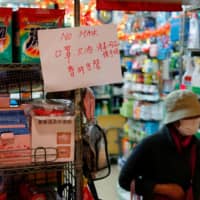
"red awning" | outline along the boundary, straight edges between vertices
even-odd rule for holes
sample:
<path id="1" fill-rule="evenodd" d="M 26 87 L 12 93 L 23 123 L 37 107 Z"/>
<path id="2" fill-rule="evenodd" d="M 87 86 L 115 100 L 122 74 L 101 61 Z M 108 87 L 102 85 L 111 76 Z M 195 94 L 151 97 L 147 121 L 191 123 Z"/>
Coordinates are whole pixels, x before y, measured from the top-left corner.
<path id="1" fill-rule="evenodd" d="M 97 10 L 113 10 L 132 11 L 181 11 L 182 9 L 182 1 L 180 0 L 96 0 L 96 6 Z"/>

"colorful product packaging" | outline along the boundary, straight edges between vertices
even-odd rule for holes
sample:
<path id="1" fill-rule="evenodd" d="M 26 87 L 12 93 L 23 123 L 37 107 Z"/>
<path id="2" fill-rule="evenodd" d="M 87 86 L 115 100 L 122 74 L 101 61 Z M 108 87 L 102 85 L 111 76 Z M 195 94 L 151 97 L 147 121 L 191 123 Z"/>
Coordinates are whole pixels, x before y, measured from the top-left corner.
<path id="1" fill-rule="evenodd" d="M 7 165 L 26 164 L 31 162 L 31 152 L 30 148 L 31 144 L 31 137 L 26 117 L 22 108 L 1 108 L 0 111 L 0 162 L 2 166 L 4 165 L 9 166 Z"/>
<path id="2" fill-rule="evenodd" d="M 15 59 L 17 62 L 24 63 L 40 63 L 40 58 L 38 44 L 38 40 L 37 31 L 41 29 L 43 29 L 60 28 L 64 26 L 64 17 L 65 11 L 63 10 L 46 9 L 24 8 L 19 8 L 19 10 L 18 11 L 14 13 L 14 18 L 16 21 L 15 26 L 15 51 L 16 49 Z"/>
<path id="3" fill-rule="evenodd" d="M 32 147 L 34 150 L 33 162 L 63 162 L 74 161 L 74 156 L 75 134 L 75 117 L 73 116 L 33 116 L 31 121 Z"/>
<path id="4" fill-rule="evenodd" d="M 0 63 L 3 64 L 8 63 L 12 63 L 12 9 L 10 8 L 0 8 Z"/>

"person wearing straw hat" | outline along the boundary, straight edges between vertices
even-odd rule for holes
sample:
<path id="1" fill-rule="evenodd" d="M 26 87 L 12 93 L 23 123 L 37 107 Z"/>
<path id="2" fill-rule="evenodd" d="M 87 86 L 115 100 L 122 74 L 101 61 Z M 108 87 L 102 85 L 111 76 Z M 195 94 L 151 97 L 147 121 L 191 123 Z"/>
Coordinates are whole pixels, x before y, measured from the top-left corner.
<path id="1" fill-rule="evenodd" d="M 197 96 L 191 90 L 175 90 L 165 97 L 165 116 L 163 125 L 160 130 L 156 133 L 143 139 L 132 151 L 122 168 L 119 175 L 119 185 L 126 190 L 130 191 L 130 185 L 134 180 L 136 194 L 142 196 L 144 200 L 200 200 L 200 141 L 195 136 L 195 135 L 199 128 L 200 122 L 200 104 Z"/>

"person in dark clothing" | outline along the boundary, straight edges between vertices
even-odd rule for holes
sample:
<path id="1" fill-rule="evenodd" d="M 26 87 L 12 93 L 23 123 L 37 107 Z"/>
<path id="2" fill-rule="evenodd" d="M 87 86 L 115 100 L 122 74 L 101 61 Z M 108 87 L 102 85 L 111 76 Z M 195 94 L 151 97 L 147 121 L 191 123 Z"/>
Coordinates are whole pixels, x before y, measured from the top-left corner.
<path id="1" fill-rule="evenodd" d="M 200 104 L 196 95 L 192 92 L 188 90 L 177 90 L 170 93 L 165 100 L 165 119 L 162 128 L 156 133 L 143 139 L 132 151 L 120 172 L 119 179 L 119 185 L 126 190 L 130 191 L 130 185 L 134 180 L 135 186 L 135 193 L 143 197 L 143 200 L 200 200 L 200 141 L 195 136 L 195 134 L 199 128 L 200 122 Z"/>

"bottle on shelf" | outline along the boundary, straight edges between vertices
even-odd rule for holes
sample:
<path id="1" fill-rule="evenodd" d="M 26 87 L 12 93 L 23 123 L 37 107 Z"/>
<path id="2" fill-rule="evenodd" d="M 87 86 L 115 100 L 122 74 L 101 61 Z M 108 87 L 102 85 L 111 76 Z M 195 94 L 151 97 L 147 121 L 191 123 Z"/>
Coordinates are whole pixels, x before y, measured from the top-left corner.
<path id="1" fill-rule="evenodd" d="M 193 49 L 199 49 L 200 47 L 200 43 L 199 36 L 200 32 L 199 27 L 199 23 L 198 14 L 194 12 L 191 17 L 189 23 L 189 33 L 188 48 Z"/>
<path id="2" fill-rule="evenodd" d="M 186 64 L 186 69 L 184 74 L 182 78 L 182 88 L 189 88 L 191 87 L 192 77 L 193 71 L 194 71 L 192 63 L 192 59 L 191 56 L 186 56 L 182 59 L 184 59 Z"/>
<path id="3" fill-rule="evenodd" d="M 102 107 L 102 115 L 108 115 L 109 114 L 108 103 L 107 101 L 103 101 L 102 104 L 103 104 Z"/>

